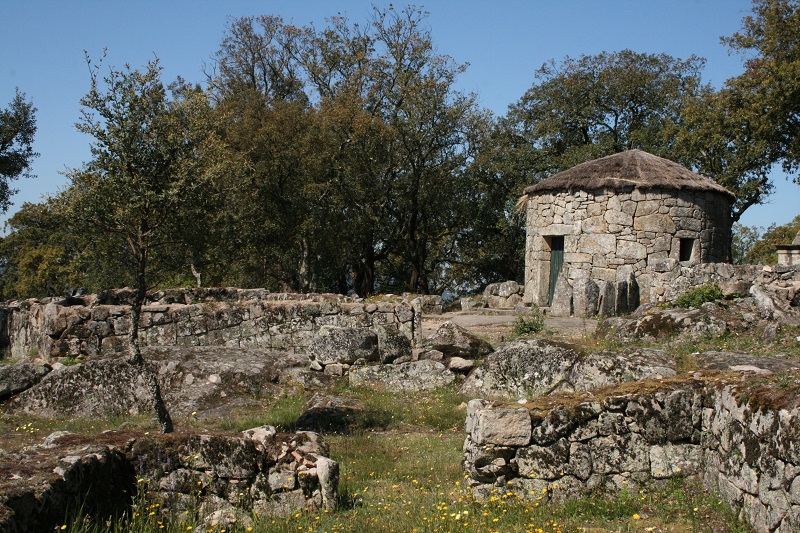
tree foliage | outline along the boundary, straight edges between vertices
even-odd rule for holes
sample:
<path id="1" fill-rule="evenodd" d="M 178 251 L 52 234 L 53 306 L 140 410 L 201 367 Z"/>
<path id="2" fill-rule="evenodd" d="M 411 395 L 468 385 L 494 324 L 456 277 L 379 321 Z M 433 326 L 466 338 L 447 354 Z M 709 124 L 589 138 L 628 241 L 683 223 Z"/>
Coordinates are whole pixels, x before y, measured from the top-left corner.
<path id="1" fill-rule="evenodd" d="M 755 139 L 764 144 L 762 149 L 766 163 L 782 163 L 784 171 L 795 174 L 800 168 L 800 88 L 800 6 L 796 0 L 753 0 L 753 14 L 744 18 L 741 30 L 722 40 L 734 51 L 741 53 L 744 57 L 745 73 L 727 81 L 726 90 L 734 95 L 735 100 L 731 102 L 731 111 L 746 116 Z"/>
<path id="2" fill-rule="evenodd" d="M 734 50 L 748 54 L 744 72 L 717 91 L 700 80 L 704 60 L 622 50 L 547 62 L 536 73 L 531 88 L 501 117 L 494 117 L 455 85 L 466 67 L 436 49 L 424 12 L 415 8 L 375 8 L 364 22 L 336 15 L 322 27 L 296 26 L 270 14 L 230 20 L 205 78 L 205 90 L 181 80 L 165 87 L 157 60 L 140 69 L 111 69 L 103 79 L 91 63 L 91 86 L 78 127 L 93 139 L 91 161 L 69 172 L 70 187 L 42 204 L 27 204 L 9 223 L 10 233 L 0 244 L 3 295 L 9 297 L 54 295 L 79 285 L 95 290 L 133 284 L 140 298 L 148 287 L 203 284 L 346 293 L 474 291 L 495 280 L 523 278 L 525 227 L 517 201 L 525 186 L 584 161 L 636 147 L 676 161 L 714 179 L 736 194 L 733 221 L 772 192 L 770 170 L 780 161 L 789 172 L 799 169 L 796 136 L 798 7 L 796 0 L 755 0 L 753 16 L 745 18 L 742 30 L 724 41 Z M 32 107 L 19 92 L 3 119 L 2 137 L 12 114 L 27 127 L 13 176 L 0 150 L 0 208 L 8 207 L 8 179 L 27 173 L 35 124 Z M 733 248 L 736 261 L 755 260 L 761 230 L 737 225 Z"/>
<path id="3" fill-rule="evenodd" d="M 768 265 L 777 263 L 776 245 L 790 245 L 800 230 L 800 214 L 788 223 L 783 225 L 772 224 L 766 228 L 746 227 L 735 228 L 735 234 L 740 235 L 739 239 L 750 245 L 742 250 L 741 258 L 738 262 L 742 264 L 755 264 Z M 734 243 L 738 239 L 734 238 Z"/>
<path id="4" fill-rule="evenodd" d="M 409 7 L 401 11 L 375 9 L 368 24 L 355 23 L 342 16 L 331 19 L 325 29 L 292 27 L 276 17 L 249 17 L 231 22 L 208 80 L 217 102 L 237 119 L 228 121 L 224 131 L 242 157 L 237 195 L 247 207 L 237 222 L 248 243 L 270 243 L 271 260 L 258 263 L 245 261 L 248 281 L 275 283 L 280 280 L 295 289 L 354 290 L 363 296 L 379 291 L 409 290 L 423 292 L 442 289 L 447 280 L 444 267 L 466 210 L 457 209 L 461 198 L 441 194 L 443 190 L 463 190 L 470 151 L 469 132 L 481 115 L 473 97 L 456 91 L 453 83 L 465 67 L 436 52 L 422 12 Z"/>
<path id="5" fill-rule="evenodd" d="M 110 68 L 107 76 L 99 78 L 99 66 L 91 70 L 91 89 L 81 101 L 84 108 L 77 129 L 93 138 L 91 149 L 92 159 L 81 168 L 69 172 L 71 186 L 65 194 L 73 215 L 86 227 L 117 237 L 126 245 L 133 271 L 135 293 L 131 309 L 131 363 L 140 368 L 146 378 L 153 397 L 156 414 L 164 433 L 172 430 L 171 418 L 164 405 L 156 378 L 146 365 L 140 351 L 138 335 L 139 319 L 151 273 L 151 258 L 156 253 L 176 247 L 190 235 L 197 235 L 196 226 L 204 220 L 197 216 L 197 206 L 211 195 L 217 147 L 210 124 L 204 119 L 210 106 L 202 92 L 179 82 L 174 85 L 171 98 L 161 80 L 161 69 L 155 59 L 141 71 L 126 67 L 121 70 Z"/>
<path id="6" fill-rule="evenodd" d="M 15 97 L 6 109 L 0 109 L 0 212 L 5 213 L 11 205 L 10 198 L 17 191 L 11 188 L 10 182 L 20 177 L 30 177 L 30 168 L 32 161 L 38 154 L 33 151 L 32 145 L 36 131 L 35 108 L 31 103 L 26 101 L 25 95 L 17 89 Z"/>
<path id="7" fill-rule="evenodd" d="M 698 95 L 702 87 L 700 73 L 705 61 L 694 56 L 684 60 L 674 58 L 666 54 L 647 54 L 625 50 L 615 53 L 604 52 L 593 56 L 567 57 L 560 64 L 552 60 L 537 71 L 534 84 L 517 103 L 511 106 L 505 120 L 508 133 L 521 149 L 533 153 L 527 160 L 537 164 L 528 171 L 528 183 L 588 160 L 635 148 L 676 160 L 682 159 L 675 149 L 675 138 L 682 122 L 681 113 L 684 102 Z"/>

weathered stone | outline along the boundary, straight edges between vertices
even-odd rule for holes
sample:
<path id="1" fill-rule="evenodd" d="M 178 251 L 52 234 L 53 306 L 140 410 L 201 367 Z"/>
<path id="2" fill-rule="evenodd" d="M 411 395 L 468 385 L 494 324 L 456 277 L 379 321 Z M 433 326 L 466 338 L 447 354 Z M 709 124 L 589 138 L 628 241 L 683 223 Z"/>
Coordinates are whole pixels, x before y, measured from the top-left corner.
<path id="1" fill-rule="evenodd" d="M 462 311 L 469 311 L 477 309 L 482 309 L 487 307 L 487 303 L 486 300 L 477 298 L 461 298 L 460 300 Z"/>
<path id="2" fill-rule="evenodd" d="M 209 347 L 180 348 L 176 347 L 145 347 L 142 353 L 157 375 L 166 404 L 173 415 L 186 415 L 197 411 L 202 416 L 218 416 L 233 405 L 261 404 L 252 397 L 269 397 L 278 393 L 278 383 L 294 380 L 309 363 L 307 356 L 256 349 L 243 350 L 236 348 Z M 9 411 L 35 413 L 39 416 L 52 417 L 74 416 L 85 417 L 103 417 L 152 412 L 149 390 L 140 372 L 123 359 L 99 358 L 49 373 L 35 386 L 15 396 L 7 404 Z"/>
<path id="3" fill-rule="evenodd" d="M 510 296 L 519 294 L 521 290 L 520 285 L 515 281 L 508 281 L 500 283 L 498 290 L 498 296 L 504 297 L 506 298 Z"/>
<path id="4" fill-rule="evenodd" d="M 550 480 L 560 479 L 569 468 L 570 450 L 570 445 L 565 437 L 548 446 L 541 446 L 533 445 L 522 448 L 515 456 L 518 467 L 518 474 L 523 477 L 534 477 Z"/>
<path id="5" fill-rule="evenodd" d="M 432 350 L 436 350 L 442 352 L 445 357 L 459 357 L 471 359 L 479 358 L 487 355 L 493 351 L 491 345 L 486 341 L 477 337 L 464 328 L 451 322 L 445 322 L 439 326 L 434 335 L 428 338 L 423 341 L 423 347 Z"/>
<path id="6" fill-rule="evenodd" d="M 651 232 L 659 234 L 674 234 L 677 229 L 671 217 L 664 214 L 652 214 L 634 218 L 633 224 L 634 230 Z"/>
<path id="7" fill-rule="evenodd" d="M 351 386 L 376 386 L 391 392 L 413 392 L 425 390 L 429 390 L 448 385 L 455 380 L 455 375 L 441 363 L 427 360 L 422 360 L 394 365 L 387 365 L 365 366 L 352 369 L 348 375 Z"/>
<path id="8" fill-rule="evenodd" d="M 604 317 L 613 316 L 616 308 L 616 295 L 615 284 L 610 281 L 603 281 L 599 284 L 598 297 L 598 312 L 599 316 Z"/>
<path id="9" fill-rule="evenodd" d="M 587 254 L 607 254 L 616 249 L 616 239 L 612 234 L 602 233 L 592 234 L 584 234 L 579 237 L 578 243 L 578 249 Z"/>
<path id="10" fill-rule="evenodd" d="M 616 255 L 622 259 L 636 259 L 634 260 L 645 259 L 647 256 L 647 249 L 645 245 L 638 242 L 632 241 L 621 240 L 617 242 Z"/>
<path id="11" fill-rule="evenodd" d="M 323 365 L 334 363 L 352 364 L 359 359 L 370 361 L 376 361 L 379 355 L 378 346 L 378 336 L 373 332 L 365 329 L 347 328 L 332 326 L 322 326 L 314 337 L 309 347 L 309 356 Z"/>
<path id="12" fill-rule="evenodd" d="M 551 316 L 570 316 L 572 312 L 573 289 L 568 280 L 566 274 L 563 270 L 559 275 L 557 279 L 550 309 Z"/>
<path id="13" fill-rule="evenodd" d="M 575 281 L 573 285 L 573 314 L 577 317 L 590 317 L 597 314 L 599 297 L 599 287 L 591 278 L 580 278 Z"/>
<path id="14" fill-rule="evenodd" d="M 481 446 L 489 444 L 505 446 L 524 446 L 530 442 L 531 434 L 531 419 L 527 409 L 497 408 L 488 410 L 478 410 L 475 414 L 474 427 L 472 431 L 472 436 L 476 445 Z"/>
<path id="15" fill-rule="evenodd" d="M 317 434 L 306 432 L 277 436 L 272 428 L 261 427 L 245 431 L 242 436 L 188 434 L 141 436 L 132 439 L 130 433 L 105 432 L 89 439 L 74 434 L 62 440 L 55 439 L 46 447 L 29 447 L 22 451 L 0 453 L 0 468 L 9 475 L 0 481 L 0 531 L 50 531 L 59 528 L 66 516 L 77 508 L 88 510 L 99 520 L 123 514 L 133 495 L 144 487 L 156 501 L 167 500 L 178 503 L 192 501 L 202 522 L 215 529 L 233 524 L 240 528 L 252 523 L 248 515 L 251 508 L 259 510 L 263 519 L 273 516 L 265 513 L 285 514 L 310 507 L 331 509 L 335 501 L 338 481 L 338 465 L 323 455 L 327 447 Z M 268 472 L 261 469 L 270 464 Z"/>
<path id="16" fill-rule="evenodd" d="M 460 373 L 466 373 L 470 371 L 475 365 L 474 361 L 465 359 L 458 357 L 453 357 L 448 360 L 447 364 L 447 368 L 455 372 Z"/>
<path id="17" fill-rule="evenodd" d="M 36 384 L 51 371 L 52 366 L 43 364 L 34 364 L 26 362 L 20 362 L 11 364 L 0 365 L 0 402 L 3 402 L 13 395 L 29 389 Z"/>
<path id="18" fill-rule="evenodd" d="M 395 325 L 383 325 L 381 326 L 375 326 L 374 329 L 377 334 L 379 358 L 381 363 L 387 364 L 392 362 L 401 357 L 410 356 L 412 352 L 411 342 L 408 337 L 401 333 Z"/>
<path id="19" fill-rule="evenodd" d="M 545 395 L 558 388 L 566 379 L 580 355 L 573 347 L 539 340 L 519 339 L 507 344 L 492 354 L 488 356 L 483 366 L 475 370 L 467 379 L 461 389 L 463 393 L 508 397 L 524 397 Z"/>
<path id="20" fill-rule="evenodd" d="M 356 400 L 324 394 L 316 393 L 304 406 L 295 424 L 297 429 L 319 432 L 346 432 L 357 427 L 367 427 L 380 425 L 381 421 L 377 413 L 372 413 L 365 410 L 362 404 Z"/>

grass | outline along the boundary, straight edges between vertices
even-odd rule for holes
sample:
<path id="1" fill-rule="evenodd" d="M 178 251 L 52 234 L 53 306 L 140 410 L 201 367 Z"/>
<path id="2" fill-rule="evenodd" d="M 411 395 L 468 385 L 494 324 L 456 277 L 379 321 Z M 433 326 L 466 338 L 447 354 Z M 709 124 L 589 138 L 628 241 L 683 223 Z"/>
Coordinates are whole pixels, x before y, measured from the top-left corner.
<path id="1" fill-rule="evenodd" d="M 611 497 L 594 494 L 562 504 L 549 503 L 541 494 L 522 499 L 499 488 L 484 501 L 474 499 L 459 466 L 463 434 L 457 430 L 439 432 L 418 428 L 411 432 L 370 432 L 329 438 L 333 458 L 340 463 L 341 471 L 339 507 L 331 512 L 299 511 L 288 517 L 274 518 L 253 517 L 252 529 L 202 525 L 193 510 L 175 514 L 151 501 L 140 499 L 128 516 L 105 524 L 79 518 L 67 525 L 67 531 L 85 533 L 165 531 L 174 533 L 187 531 L 230 532 L 250 531 L 269 533 L 332 533 L 336 532 L 385 533 L 507 532 L 554 533 L 579 532 L 642 532 L 743 533 L 749 531 L 720 500 L 689 479 L 676 479 L 657 489 L 633 489 Z"/>
<path id="2" fill-rule="evenodd" d="M 697 308 L 701 307 L 704 303 L 717 301 L 723 298 L 723 294 L 718 283 L 713 282 L 700 285 L 686 291 L 679 296 L 674 303 L 676 307 L 687 307 Z"/>
<path id="3" fill-rule="evenodd" d="M 499 487 L 483 501 L 474 498 L 461 469 L 464 411 L 461 402 L 464 398 L 451 388 L 417 395 L 388 393 L 380 390 L 343 388 L 336 392 L 358 399 L 368 408 L 382 409 L 391 420 L 385 429 L 364 428 L 347 434 L 327 436 L 332 458 L 340 463 L 339 505 L 332 511 L 299 511 L 288 517 L 252 517 L 253 522 L 234 527 L 201 524 L 194 506 L 179 509 L 146 498 L 144 489 L 127 515 L 110 520 L 95 521 L 85 516 L 66 521 L 64 531 L 76 533 L 106 533 L 166 531 L 172 533 L 192 531 L 199 532 L 327 533 L 344 532 L 373 533 L 521 532 L 540 533 L 591 532 L 630 532 L 743 533 L 751 530 L 738 522 L 734 513 L 714 495 L 705 491 L 692 479 L 674 479 L 657 488 L 632 488 L 612 497 L 594 494 L 561 504 L 550 502 L 541 494 L 522 499 Z M 294 412 L 298 412 L 302 397 L 286 396 L 278 400 L 276 409 L 259 419 L 248 417 L 230 419 L 229 423 L 237 430 L 249 425 L 289 420 Z M 90 424 L 93 432 L 117 422 Z M 38 420 L 29 423 L 43 434 L 45 429 Z M 53 422 L 46 428 L 53 431 L 57 423 Z"/>
<path id="4" fill-rule="evenodd" d="M 529 532 L 533 533 L 612 532 L 749 533 L 748 525 L 738 522 L 735 513 L 715 495 L 706 491 L 693 479 L 677 479 L 645 488 L 634 487 L 613 496 L 593 494 L 564 503 L 553 503 L 540 494 L 522 499 L 499 488 L 485 500 L 475 500 L 461 470 L 465 398 L 453 387 L 417 394 L 390 393 L 375 387 L 353 388 L 342 385 L 332 393 L 357 400 L 373 416 L 362 420 L 347 434 L 327 435 L 332 457 L 341 464 L 338 507 L 332 511 L 299 511 L 290 516 L 278 518 L 252 516 L 252 522 L 233 527 L 201 524 L 195 505 L 180 509 L 148 498 L 145 486 L 128 514 L 108 520 L 94 520 L 80 513 L 74 519 L 64 520 L 65 531 L 80 533 L 106 533 L 166 531 L 172 533 L 191 531 L 225 532 L 332 533 L 336 532 L 383 533 Z M 296 387 L 259 407 L 248 407 L 216 420 L 201 420 L 194 416 L 175 420 L 179 426 L 236 432 L 265 423 L 289 432 L 312 393 Z M 0 431 L 4 448 L 38 443 L 50 432 L 63 429 L 90 435 L 122 426 L 143 431 L 155 429 L 146 415 L 133 420 L 48 420 L 31 417 L 0 416 Z M 797 337 L 800 329 L 783 327 L 775 344 L 766 347 L 752 332 L 732 333 L 718 337 L 661 345 L 674 354 L 682 371 L 695 369 L 694 352 L 710 350 L 744 350 L 761 353 L 787 353 L 800 359 Z M 760 381 L 753 389 L 759 400 L 782 401 L 786 392 L 793 392 L 799 386 L 797 376 L 789 373 Z M 600 341 L 584 338 L 584 347 L 591 349 L 613 348 Z"/>
<path id="5" fill-rule="evenodd" d="M 539 310 L 538 307 L 533 307 L 529 315 L 525 316 L 519 315 L 513 329 L 515 335 L 520 336 L 528 336 L 536 334 L 543 330 L 545 324 L 544 317 Z"/>

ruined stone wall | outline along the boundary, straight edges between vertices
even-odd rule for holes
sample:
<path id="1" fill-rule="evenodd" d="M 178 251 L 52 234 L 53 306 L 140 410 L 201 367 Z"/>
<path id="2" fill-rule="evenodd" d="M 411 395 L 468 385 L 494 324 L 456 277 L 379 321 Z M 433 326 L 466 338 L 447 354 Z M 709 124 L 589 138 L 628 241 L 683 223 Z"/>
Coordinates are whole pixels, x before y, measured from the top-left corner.
<path id="1" fill-rule="evenodd" d="M 528 200 L 525 287 L 525 302 L 547 306 L 549 296 L 552 237 L 564 237 L 564 276 L 571 286 L 576 280 L 589 279 L 599 285 L 612 284 L 632 273 L 639 283 L 641 302 L 651 301 L 652 273 L 672 271 L 682 265 L 727 261 L 730 248 L 730 203 L 726 197 L 715 192 L 697 191 L 669 191 L 659 190 L 643 191 L 631 190 L 568 191 L 534 195 Z M 681 239 L 691 239 L 691 258 L 687 261 L 680 261 Z"/>
<path id="2" fill-rule="evenodd" d="M 152 294 L 142 310 L 139 336 L 145 346 L 201 346 L 254 347 L 293 352 L 305 352 L 317 330 L 326 325 L 366 328 L 381 326 L 394 326 L 414 343 L 421 330 L 421 301 L 414 298 L 389 298 L 376 301 L 367 301 L 336 295 L 310 295 L 276 294 L 261 290 L 222 289 L 217 291 L 201 290 L 162 291 Z M 1 340 L 11 358 L 36 356 L 47 358 L 107 355 L 123 352 L 127 347 L 127 337 L 130 327 L 130 291 L 120 290 L 102 294 L 63 299 L 33 300 L 12 303 L 3 309 L 5 334 Z"/>
<path id="3" fill-rule="evenodd" d="M 739 383 L 720 384 L 694 379 L 682 383 L 650 384 L 651 392 L 609 395 L 597 400 L 588 399 L 572 404 L 555 402 L 517 406 L 475 400 L 469 401 L 466 424 L 467 436 L 464 446 L 464 467 L 476 492 L 486 494 L 499 485 L 524 497 L 570 498 L 595 489 L 615 491 L 676 476 L 701 475 L 706 485 L 717 490 L 726 501 L 740 508 L 756 531 L 786 533 L 800 531 L 800 407 L 785 408 L 748 401 L 748 388 Z"/>
<path id="4" fill-rule="evenodd" d="M 199 530 L 229 528 L 235 524 L 241 529 L 254 525 L 251 518 L 254 514 L 266 519 L 309 509 L 333 509 L 336 503 L 339 477 L 338 463 L 328 458 L 329 448 L 319 434 L 301 431 L 291 434 L 278 434 L 273 426 L 260 426 L 237 435 L 181 434 L 133 436 L 108 432 L 90 439 L 65 432 L 56 432 L 47 438 L 44 445 L 7 453 L 0 458 L 0 465 L 9 475 L 0 480 L 0 531 L 19 532 L 57 531 L 67 516 L 79 509 L 102 520 L 107 516 L 118 516 L 130 509 L 133 494 L 145 492 L 157 520 L 166 524 L 190 509 L 199 513 Z"/>
<path id="5" fill-rule="evenodd" d="M 772 293 L 781 301 L 791 302 L 796 294 L 797 284 L 800 280 L 800 265 L 734 265 L 727 263 L 710 263 L 687 266 L 679 266 L 669 271 L 656 273 L 653 277 L 653 301 L 672 301 L 682 293 L 691 288 L 705 283 L 714 282 L 718 283 L 726 296 L 738 295 L 747 296 L 752 293 L 752 287 Z"/>

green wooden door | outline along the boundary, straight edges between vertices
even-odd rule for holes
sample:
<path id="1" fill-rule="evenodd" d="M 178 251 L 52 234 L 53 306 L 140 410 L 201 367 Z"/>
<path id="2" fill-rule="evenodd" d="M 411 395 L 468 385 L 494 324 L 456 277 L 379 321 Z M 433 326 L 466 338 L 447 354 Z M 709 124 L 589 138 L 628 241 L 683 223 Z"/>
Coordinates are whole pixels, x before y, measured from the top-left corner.
<path id="1" fill-rule="evenodd" d="M 556 283 L 563 266 L 564 254 L 564 236 L 552 236 L 550 239 L 551 250 L 550 269 L 549 296 L 548 305 L 552 305 Z"/>

